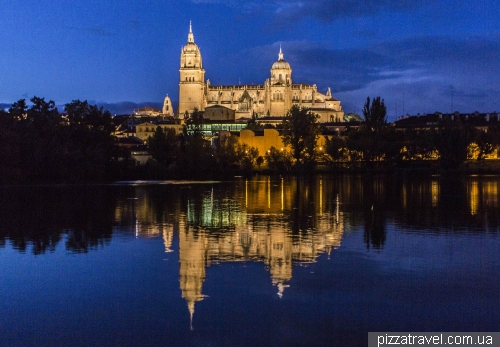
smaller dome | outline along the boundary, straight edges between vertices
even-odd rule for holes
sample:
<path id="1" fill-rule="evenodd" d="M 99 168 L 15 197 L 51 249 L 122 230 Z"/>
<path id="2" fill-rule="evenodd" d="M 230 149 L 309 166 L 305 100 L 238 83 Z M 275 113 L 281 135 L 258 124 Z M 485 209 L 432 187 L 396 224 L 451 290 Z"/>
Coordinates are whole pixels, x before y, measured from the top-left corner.
<path id="1" fill-rule="evenodd" d="M 284 60 L 279 60 L 272 64 L 272 69 L 291 69 L 291 67 L 289 63 Z"/>

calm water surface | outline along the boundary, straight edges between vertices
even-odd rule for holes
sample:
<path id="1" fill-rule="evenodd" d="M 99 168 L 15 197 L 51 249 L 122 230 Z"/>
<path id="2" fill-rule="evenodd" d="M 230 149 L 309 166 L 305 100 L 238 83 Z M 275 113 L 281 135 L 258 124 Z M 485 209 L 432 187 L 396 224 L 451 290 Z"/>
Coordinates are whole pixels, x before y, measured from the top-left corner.
<path id="1" fill-rule="evenodd" d="M 95 186 L 60 186 L 0 187 L 0 346 L 366 346 L 367 331 L 500 331 L 500 214 L 500 177 L 433 178 L 420 180 L 383 177 L 344 176 L 340 177 L 319 176 L 310 179 L 260 177 L 249 180 L 238 178 L 230 182 L 142 182 Z"/>

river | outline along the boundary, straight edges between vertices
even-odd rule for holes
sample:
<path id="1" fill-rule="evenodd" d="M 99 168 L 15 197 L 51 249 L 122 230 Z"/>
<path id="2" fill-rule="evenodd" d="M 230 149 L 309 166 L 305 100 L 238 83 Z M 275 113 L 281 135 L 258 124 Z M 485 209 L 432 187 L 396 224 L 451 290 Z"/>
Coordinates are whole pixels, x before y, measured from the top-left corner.
<path id="1" fill-rule="evenodd" d="M 351 175 L 339 176 L 320 175 L 306 178 L 256 176 L 250 179 L 236 177 L 231 181 L 204 181 L 120 182 L 104 185 L 0 186 L 0 346 L 366 346 L 368 331 L 500 331 L 500 231 L 500 176 L 488 176 L 412 178 Z"/>

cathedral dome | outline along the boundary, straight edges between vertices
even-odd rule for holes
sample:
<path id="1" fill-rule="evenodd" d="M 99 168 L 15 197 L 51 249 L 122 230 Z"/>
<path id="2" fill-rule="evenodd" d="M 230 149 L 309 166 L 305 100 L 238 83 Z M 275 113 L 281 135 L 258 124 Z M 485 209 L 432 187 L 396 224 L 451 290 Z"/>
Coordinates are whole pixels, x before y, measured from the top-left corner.
<path id="1" fill-rule="evenodd" d="M 274 62 L 272 66 L 272 69 L 291 69 L 291 68 L 290 64 L 286 61 L 284 60 L 284 56 L 282 52 L 281 45 L 280 47 L 280 51 L 278 57 L 278 61 Z"/>
<path id="2" fill-rule="evenodd" d="M 185 53 L 192 53 L 199 54 L 200 52 L 199 47 L 195 44 L 194 39 L 194 35 L 192 31 L 192 25 L 190 21 L 190 25 L 188 37 L 188 43 L 183 47 L 182 52 Z"/>
<path id="3" fill-rule="evenodd" d="M 182 52 L 185 53 L 200 53 L 199 47 L 193 42 L 189 42 L 183 47 Z"/>
<path id="4" fill-rule="evenodd" d="M 291 69 L 291 67 L 289 63 L 284 60 L 279 60 L 275 62 L 274 62 L 272 66 L 272 69 Z"/>

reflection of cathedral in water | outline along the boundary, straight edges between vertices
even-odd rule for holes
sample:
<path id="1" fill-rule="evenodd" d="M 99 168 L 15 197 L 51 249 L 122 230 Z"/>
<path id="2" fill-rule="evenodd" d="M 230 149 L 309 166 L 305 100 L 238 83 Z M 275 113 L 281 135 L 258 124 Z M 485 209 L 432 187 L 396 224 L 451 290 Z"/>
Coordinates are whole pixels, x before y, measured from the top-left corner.
<path id="1" fill-rule="evenodd" d="M 173 233 L 179 234 L 180 287 L 183 297 L 186 301 L 192 318 L 195 302 L 203 300 L 202 286 L 206 275 L 206 267 L 223 262 L 239 262 L 248 261 L 263 262 L 270 273 L 271 281 L 277 289 L 278 297 L 282 296 L 292 276 L 292 266 L 305 264 L 316 261 L 318 256 L 340 246 L 344 228 L 338 195 L 331 193 L 326 194 L 321 180 L 316 181 L 311 185 L 299 186 L 295 180 L 289 181 L 282 180 L 272 181 L 268 179 L 260 181 L 241 181 L 240 186 L 226 196 L 221 196 L 217 186 L 207 186 L 201 197 L 188 198 L 181 213 L 174 213 L 175 218 L 165 218 L 166 222 L 162 222 L 148 214 L 153 214 L 150 208 L 147 196 L 139 196 L 135 208 L 135 234 L 140 237 L 163 237 L 166 251 L 172 251 Z M 303 223 L 304 229 L 294 234 L 294 226 Z M 297 195 L 300 195 L 306 206 L 297 206 Z"/>
<path id="2" fill-rule="evenodd" d="M 472 178 L 449 183 L 449 179 L 434 178 L 423 182 L 412 180 L 406 183 L 387 182 L 382 178 L 365 179 L 349 176 L 337 180 L 319 179 L 308 182 L 297 179 L 260 179 L 217 184 L 185 185 L 160 189 L 156 187 L 136 189 L 118 204 L 115 219 L 117 223 L 132 227 L 136 237 L 163 237 L 166 252 L 176 252 L 178 236 L 180 271 L 180 290 L 192 316 L 197 301 L 203 300 L 203 285 L 209 265 L 227 262 L 262 262 L 270 274 L 270 284 L 274 285 L 279 296 L 283 296 L 291 282 L 294 266 L 315 262 L 321 254 L 330 254 L 332 248 L 339 247 L 345 230 L 364 226 L 367 239 L 373 246 L 383 246 L 386 230 L 385 223 L 399 223 L 412 226 L 432 228 L 436 231 L 456 230 L 468 225 L 495 231 L 500 223 L 499 212 L 498 179 Z M 394 204 L 387 196 L 396 197 L 400 203 Z M 379 210 L 391 213 L 386 218 Z"/>

